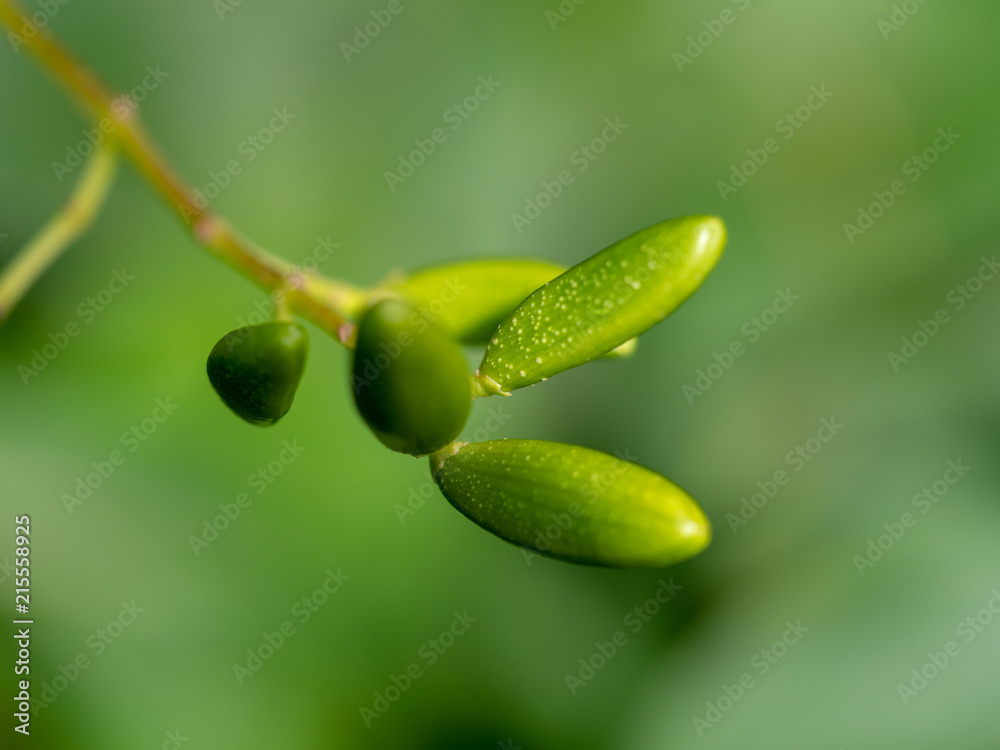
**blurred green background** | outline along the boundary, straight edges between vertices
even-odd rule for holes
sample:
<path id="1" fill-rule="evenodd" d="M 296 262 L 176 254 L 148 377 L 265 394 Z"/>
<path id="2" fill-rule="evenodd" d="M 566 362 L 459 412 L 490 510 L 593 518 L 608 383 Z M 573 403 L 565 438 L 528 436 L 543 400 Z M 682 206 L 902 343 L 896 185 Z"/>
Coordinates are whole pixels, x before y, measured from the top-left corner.
<path id="1" fill-rule="evenodd" d="M 401 0 L 390 22 L 355 55 L 342 47 L 388 3 L 73 0 L 47 23 L 115 88 L 132 89 L 157 65 L 167 76 L 145 94 L 143 118 L 185 178 L 202 189 L 232 159 L 241 169 L 210 203 L 254 239 L 295 261 L 311 257 L 320 237 L 338 244 L 322 272 L 369 284 L 393 269 L 458 257 L 508 254 L 573 263 L 636 230 L 675 215 L 712 212 L 726 219 L 731 241 L 720 265 L 688 304 L 644 337 L 634 359 L 582 367 L 507 399 L 476 402 L 468 435 L 501 408 L 504 424 L 491 435 L 558 440 L 630 455 L 687 488 L 711 516 L 716 540 L 701 557 L 667 570 L 604 571 L 533 558 L 472 525 L 430 489 L 425 463 L 385 451 L 352 411 L 344 350 L 313 328 L 311 360 L 291 414 L 269 431 L 248 427 L 223 408 L 203 374 L 207 351 L 266 296 L 200 250 L 128 165 L 95 228 L 45 276 L 0 332 L 0 561 L 13 558 L 14 514 L 30 513 L 33 533 L 33 689 L 38 697 L 81 653 L 90 664 L 34 719 L 30 743 L 14 734 L 8 712 L 0 745 L 48 748 L 619 748 L 999 748 L 1000 650 L 1000 518 L 1000 349 L 997 345 L 1000 280 L 989 280 L 957 310 L 955 291 L 998 252 L 1000 7 L 983 2 L 694 2 L 476 3 Z M 78 172 L 60 183 L 53 171 L 90 125 L 28 55 L 4 43 L 0 52 L 0 260 L 7 261 L 65 198 Z M 61 497 L 117 449 L 127 460 L 70 514 Z M 83 332 L 26 385 L 17 370 L 72 320 Z M 510 218 L 565 168 L 575 181 L 521 232 Z M 385 174 L 439 126 L 448 136 L 411 176 L 390 190 Z M 254 502 L 198 555 L 189 540 L 244 491 Z M 902 367 L 888 358 L 943 307 L 950 320 Z M 90 321 L 77 311 L 123 267 L 135 279 Z M 286 621 L 296 630 L 251 677 L 233 673 Z M 844 232 L 897 179 L 906 188 L 862 236 Z M 178 409 L 130 452 L 121 435 L 153 415 L 160 398 Z M 700 396 L 685 393 L 734 341 L 746 349 Z M 455 130 L 453 105 L 475 94 L 480 75 L 501 84 Z M 323 584 L 330 570 L 349 578 L 303 623 L 301 602 Z M 628 126 L 592 163 L 576 153 L 604 130 L 606 117 Z M 415 663 L 420 673 L 378 718 L 362 715 Z M 719 189 L 771 137 L 771 154 L 735 192 Z M 259 152 L 244 141 L 270 123 L 274 107 L 295 117 Z M 960 136 L 923 171 L 910 160 L 939 143 L 939 127 Z M 619 630 L 628 642 L 591 675 L 585 663 Z M 459 612 L 476 620 L 440 653 L 432 645 Z M 751 513 L 744 504 L 780 470 L 790 479 Z M 682 587 L 670 602 L 636 617 L 664 580 Z M 844 425 L 830 441 L 809 443 L 827 418 Z M 783 290 L 799 298 L 783 314 L 764 313 Z M 108 627 L 132 601 L 143 611 L 125 628 Z M 3 694 L 13 694 L 12 649 L 4 648 Z M 953 486 L 943 483 L 950 460 L 969 467 Z M 305 448 L 289 465 L 279 464 L 285 440 Z M 248 479 L 262 469 L 273 480 L 260 495 Z M 2 600 L 13 600 L 13 580 L 4 572 Z M 813 86 L 830 94 L 809 109 Z"/>

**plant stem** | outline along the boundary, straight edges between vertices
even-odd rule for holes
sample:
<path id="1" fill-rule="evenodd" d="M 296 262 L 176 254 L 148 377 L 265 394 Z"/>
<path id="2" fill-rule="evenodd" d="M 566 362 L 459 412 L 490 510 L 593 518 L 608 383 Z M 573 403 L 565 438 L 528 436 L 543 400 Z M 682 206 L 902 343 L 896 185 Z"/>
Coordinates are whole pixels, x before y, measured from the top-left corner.
<path id="1" fill-rule="evenodd" d="M 82 104 L 91 118 L 112 134 L 109 138 L 125 153 L 139 172 L 159 193 L 193 234 L 194 238 L 210 252 L 267 291 L 285 291 L 288 306 L 326 330 L 345 346 L 353 347 L 355 328 L 339 305 L 349 287 L 343 282 L 328 280 L 316 274 L 305 275 L 296 272 L 292 265 L 257 246 L 245 238 L 226 222 L 196 202 L 192 190 L 179 178 L 146 133 L 138 118 L 135 102 L 129 102 L 129 106 L 115 106 L 117 99 L 95 74 L 75 59 L 54 37 L 47 28 L 37 28 L 13 0 L 0 0 L 0 20 Z"/>
<path id="2" fill-rule="evenodd" d="M 88 161 L 79 182 L 65 205 L 26 245 L 0 275 L 0 323 L 4 320 L 29 289 L 62 252 L 88 229 L 99 212 L 113 183 L 117 159 L 113 148 L 104 143 Z"/>

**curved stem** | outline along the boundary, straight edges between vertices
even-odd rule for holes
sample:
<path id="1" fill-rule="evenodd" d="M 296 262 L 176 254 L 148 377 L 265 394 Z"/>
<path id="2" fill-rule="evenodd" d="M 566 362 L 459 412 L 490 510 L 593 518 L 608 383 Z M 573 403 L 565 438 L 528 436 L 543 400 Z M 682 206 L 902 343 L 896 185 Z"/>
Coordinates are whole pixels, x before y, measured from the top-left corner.
<path id="1" fill-rule="evenodd" d="M 146 133 L 139 121 L 134 101 L 126 107 L 115 107 L 116 98 L 94 73 L 80 63 L 45 29 L 37 28 L 13 0 L 0 0 L 0 20 L 84 106 L 91 118 L 110 129 L 114 140 L 141 174 L 159 193 L 191 231 L 195 239 L 210 252 L 267 291 L 286 288 L 288 276 L 299 276 L 291 264 L 260 248 L 242 236 L 226 222 L 198 204 L 189 186 L 177 175 Z M 286 299 L 290 308 L 310 319 L 347 346 L 353 346 L 354 326 L 338 306 L 345 284 L 310 275 L 291 286 Z M 25 27 L 34 31 L 31 35 L 21 33 Z"/>
<path id="2" fill-rule="evenodd" d="M 114 179 L 116 163 L 116 156 L 112 147 L 104 143 L 89 159 L 78 183 L 66 204 L 26 245 L 0 275 L 0 323 L 4 320 L 29 289 L 66 248 L 81 236 L 90 226 L 103 205 Z"/>

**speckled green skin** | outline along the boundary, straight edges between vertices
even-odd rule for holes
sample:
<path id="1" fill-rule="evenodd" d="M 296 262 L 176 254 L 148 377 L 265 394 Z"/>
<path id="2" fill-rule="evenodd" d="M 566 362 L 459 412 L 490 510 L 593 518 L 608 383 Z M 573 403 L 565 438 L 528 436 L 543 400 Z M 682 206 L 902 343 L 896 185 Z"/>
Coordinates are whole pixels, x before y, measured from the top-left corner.
<path id="1" fill-rule="evenodd" d="M 458 443 L 430 457 L 434 479 L 449 502 L 469 519 L 507 541 L 568 562 L 618 567 L 653 567 L 673 564 L 694 556 L 708 545 L 711 534 L 709 522 L 691 497 L 660 474 L 614 456 L 574 446 L 536 440 L 510 439 L 475 443 Z"/>
<path id="2" fill-rule="evenodd" d="M 506 392 L 534 384 L 555 374 L 590 361 L 601 356 L 664 319 L 696 290 L 720 257 L 727 236 L 722 220 L 711 216 L 691 216 L 668 221 L 652 226 L 620 241 L 575 266 L 532 293 L 499 326 L 487 348 L 478 372 L 477 385 L 488 392 Z"/>
<path id="3" fill-rule="evenodd" d="M 536 289 L 565 271 L 566 267 L 538 260 L 493 258 L 457 262 L 420 269 L 402 278 L 388 280 L 378 288 L 396 293 L 415 307 L 426 309 L 433 317 L 435 323 L 447 330 L 464 345 L 482 345 L 487 343 L 497 327 L 514 308 Z"/>
<path id="4" fill-rule="evenodd" d="M 266 426 L 274 424 L 289 411 L 306 363 L 308 352 L 308 336 L 304 326 L 293 322 L 273 322 L 239 329 L 227 334 L 215 345 L 207 360 L 207 373 L 211 383 L 222 400 L 234 413 L 253 425 Z"/>
<path id="5" fill-rule="evenodd" d="M 471 402 L 470 376 L 463 354 L 457 343 L 446 333 L 404 302 L 393 299 L 383 299 L 367 310 L 359 325 L 357 341 L 352 363 L 352 383 L 355 403 L 362 418 L 383 444 L 395 451 L 419 456 L 429 454 L 454 440 L 463 428 L 469 414 Z"/>

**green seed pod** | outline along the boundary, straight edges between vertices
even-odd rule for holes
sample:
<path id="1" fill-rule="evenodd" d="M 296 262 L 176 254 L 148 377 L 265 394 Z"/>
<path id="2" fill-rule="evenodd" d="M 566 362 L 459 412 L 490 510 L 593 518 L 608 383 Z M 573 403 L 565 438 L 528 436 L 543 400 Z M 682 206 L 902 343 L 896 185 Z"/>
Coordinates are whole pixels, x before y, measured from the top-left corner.
<path id="1" fill-rule="evenodd" d="M 210 382 L 225 404 L 240 417 L 252 424 L 263 426 L 274 424 L 289 411 L 298 385 L 303 373 L 308 353 L 308 333 L 302 325 L 292 322 L 273 322 L 237 329 L 225 335 L 212 349 L 207 362 L 207 371 Z"/>
<path id="2" fill-rule="evenodd" d="M 469 414 L 471 402 L 470 376 L 461 349 L 449 335 L 407 304 L 396 299 L 382 299 L 366 312 L 359 325 L 352 367 L 352 381 L 355 403 L 362 418 L 383 444 L 393 450 L 418 456 L 431 453 L 452 441 L 461 431 Z"/>
<path id="3" fill-rule="evenodd" d="M 508 439 L 474 443 L 455 443 L 430 457 L 434 479 L 449 502 L 472 521 L 508 542 L 569 562 L 617 567 L 656 567 L 680 562 L 701 552 L 710 543 L 710 524 L 699 507 L 682 489 L 654 471 L 604 453 L 573 446 L 537 440 Z"/>
<path id="4" fill-rule="evenodd" d="M 598 358 L 661 321 L 694 292 L 718 260 L 725 242 L 725 227 L 718 217 L 694 216 L 665 221 L 625 238 L 575 266 L 532 293 L 501 323 L 488 345 L 476 378 L 476 388 L 483 394 L 504 393 L 540 382 L 555 374 Z"/>
<path id="5" fill-rule="evenodd" d="M 438 325 L 447 330 L 461 343 L 471 345 L 486 344 L 497 327 L 514 308 L 536 289 L 565 271 L 565 267 L 543 261 L 523 259 L 499 259 L 495 258 L 444 264 L 418 270 L 405 277 L 387 280 L 378 288 L 398 294 L 415 307 L 427 309 Z"/>

